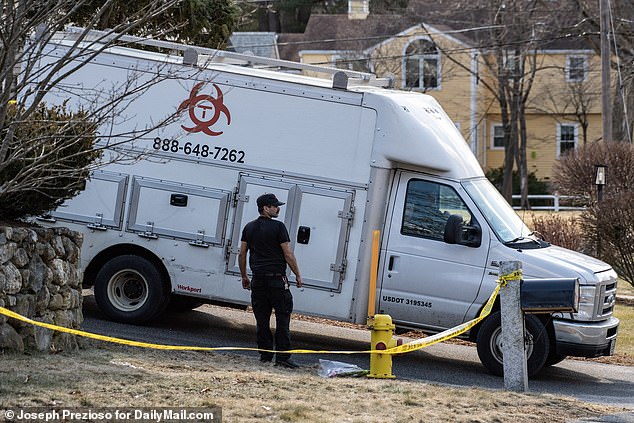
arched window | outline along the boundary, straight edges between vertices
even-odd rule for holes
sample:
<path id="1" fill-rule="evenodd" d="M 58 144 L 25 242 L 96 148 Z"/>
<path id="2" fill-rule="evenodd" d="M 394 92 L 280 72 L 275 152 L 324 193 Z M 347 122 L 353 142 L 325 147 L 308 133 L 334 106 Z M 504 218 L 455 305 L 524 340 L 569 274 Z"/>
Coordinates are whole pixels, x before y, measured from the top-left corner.
<path id="1" fill-rule="evenodd" d="M 404 58 L 404 74 L 405 88 L 414 88 L 430 89 L 439 87 L 440 63 L 440 59 L 438 50 L 432 41 L 425 39 L 418 39 L 411 42 L 406 48 Z"/>

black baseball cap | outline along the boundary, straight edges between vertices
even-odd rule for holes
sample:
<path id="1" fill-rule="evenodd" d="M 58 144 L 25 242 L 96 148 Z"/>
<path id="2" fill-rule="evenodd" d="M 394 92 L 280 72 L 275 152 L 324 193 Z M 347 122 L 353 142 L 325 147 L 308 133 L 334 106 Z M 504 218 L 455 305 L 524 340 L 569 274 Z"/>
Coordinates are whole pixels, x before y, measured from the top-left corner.
<path id="1" fill-rule="evenodd" d="M 260 207 L 269 206 L 281 206 L 285 204 L 284 202 L 280 202 L 274 194 L 264 194 L 258 197 L 257 200 L 257 205 L 260 209 Z"/>

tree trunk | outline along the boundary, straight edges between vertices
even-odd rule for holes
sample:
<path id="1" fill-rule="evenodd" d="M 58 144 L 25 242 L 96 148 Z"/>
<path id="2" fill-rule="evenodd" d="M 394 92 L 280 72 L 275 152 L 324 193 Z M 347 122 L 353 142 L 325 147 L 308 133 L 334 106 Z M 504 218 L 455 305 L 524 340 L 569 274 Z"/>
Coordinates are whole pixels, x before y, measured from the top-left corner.
<path id="1" fill-rule="evenodd" d="M 506 177 L 508 177 L 508 185 L 504 187 L 508 190 L 503 193 L 508 203 L 512 206 L 513 184 L 513 172 L 514 164 L 519 164 L 519 135 L 518 131 L 519 117 L 519 113 L 518 104 L 519 98 L 517 94 L 517 84 L 516 77 L 505 79 L 506 84 L 505 88 L 506 98 L 511 100 L 505 103 L 510 110 L 510 117 L 508 121 L 509 135 L 508 143 L 509 149 L 505 157 L 505 170 L 504 174 L 506 183 Z"/>
<path id="2" fill-rule="evenodd" d="M 512 121 L 509 117 L 508 90 L 508 79 L 505 75 L 504 63 L 504 59 L 502 50 L 498 50 L 497 55 L 498 77 L 498 99 L 500 107 L 502 125 L 504 129 L 504 149 L 505 153 L 503 171 L 502 190 L 502 194 L 509 204 L 512 204 L 513 171 L 515 158 L 516 145 L 512 136 Z"/>
<path id="3" fill-rule="evenodd" d="M 613 141 L 621 141 L 632 142 L 632 133 L 634 122 L 634 77 L 624 79 L 622 89 L 618 89 L 619 81 L 617 81 L 617 88 L 612 101 L 612 105 L 613 117 L 612 121 L 613 133 Z M 624 107 L 624 101 L 626 107 Z"/>
<path id="4" fill-rule="evenodd" d="M 528 198 L 529 191 L 528 188 L 527 149 L 527 139 L 526 118 L 525 114 L 524 103 L 520 103 L 521 110 L 519 114 L 520 126 L 520 138 L 518 159 L 518 165 L 520 177 L 520 187 L 521 201 L 520 205 L 523 210 L 530 210 L 530 204 Z"/>

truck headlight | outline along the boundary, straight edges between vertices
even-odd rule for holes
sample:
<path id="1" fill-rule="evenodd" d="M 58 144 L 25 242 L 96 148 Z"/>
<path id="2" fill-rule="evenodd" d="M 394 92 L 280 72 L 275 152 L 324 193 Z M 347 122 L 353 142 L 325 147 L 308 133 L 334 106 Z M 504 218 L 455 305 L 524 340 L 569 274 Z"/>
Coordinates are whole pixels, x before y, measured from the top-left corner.
<path id="1" fill-rule="evenodd" d="M 593 320 L 594 316 L 596 300 L 596 286 L 592 285 L 588 286 L 588 285 L 582 286 L 580 288 L 580 296 L 579 307 L 578 312 L 574 314 L 575 318 L 581 320 Z"/>

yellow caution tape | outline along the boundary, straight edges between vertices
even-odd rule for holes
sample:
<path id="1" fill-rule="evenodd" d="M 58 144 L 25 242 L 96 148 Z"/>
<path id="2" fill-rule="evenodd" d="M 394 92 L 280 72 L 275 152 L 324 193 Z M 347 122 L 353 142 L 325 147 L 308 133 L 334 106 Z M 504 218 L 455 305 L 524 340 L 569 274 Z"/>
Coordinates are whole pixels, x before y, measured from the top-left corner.
<path id="1" fill-rule="evenodd" d="M 271 352 L 275 353 L 277 351 L 245 347 L 207 347 L 167 345 L 142 342 L 129 340 L 86 332 L 70 328 L 62 327 L 30 319 L 19 314 L 2 307 L 0 307 L 0 314 L 34 325 L 52 330 L 103 341 L 131 346 L 156 349 L 167 350 L 196 351 L 229 351 L 233 350 L 240 351 L 256 351 Z M 301 354 L 315 353 L 326 354 L 350 354 L 369 353 L 374 351 L 332 351 L 304 350 L 298 349 L 296 350 L 283 351 L 288 353 Z"/>
<path id="2" fill-rule="evenodd" d="M 405 344 L 382 351 L 376 351 L 385 354 L 402 354 L 421 349 L 457 336 L 472 328 L 490 314 L 494 303 L 502 284 L 498 284 L 485 305 L 478 317 L 462 324 L 431 336 L 415 340 Z"/>
<path id="3" fill-rule="evenodd" d="M 498 277 L 498 282 L 501 286 L 505 286 L 509 281 L 516 280 L 521 280 L 522 278 L 522 271 L 521 269 L 513 272 L 507 275 L 503 275 Z"/>
<path id="4" fill-rule="evenodd" d="M 283 353 L 302 354 L 366 354 L 370 353 L 389 354 L 401 354 L 417 350 L 455 337 L 467 331 L 489 315 L 502 284 L 502 278 L 500 278 L 499 283 L 489 298 L 483 309 L 478 317 L 455 327 L 429 337 L 417 339 L 408 343 L 385 350 L 342 351 L 297 349 L 285 351 Z M 197 351 L 256 351 L 276 353 L 278 351 L 246 347 L 206 347 L 158 344 L 135 341 L 91 333 L 75 329 L 63 327 L 33 320 L 0 306 L 0 314 L 27 323 L 52 330 L 103 341 L 131 346 L 164 350 Z"/>

